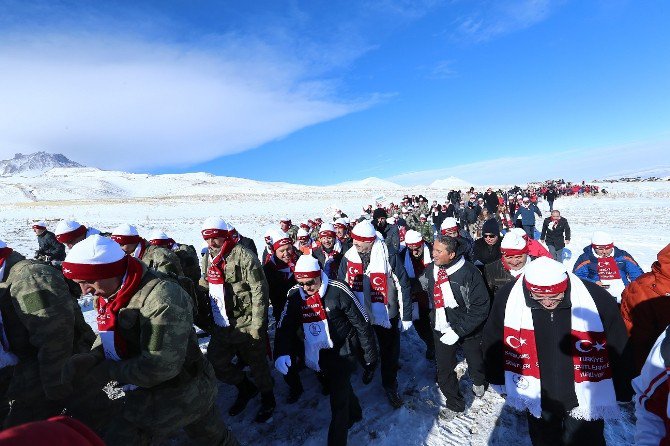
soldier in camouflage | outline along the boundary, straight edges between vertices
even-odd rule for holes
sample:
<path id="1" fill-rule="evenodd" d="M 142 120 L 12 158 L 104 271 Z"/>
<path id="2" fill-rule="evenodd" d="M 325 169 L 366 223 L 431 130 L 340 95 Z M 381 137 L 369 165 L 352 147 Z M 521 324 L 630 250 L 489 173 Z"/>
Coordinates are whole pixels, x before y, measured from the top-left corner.
<path id="1" fill-rule="evenodd" d="M 416 231 L 420 233 L 424 241 L 432 245 L 434 238 L 434 230 L 432 224 L 428 222 L 427 218 L 425 214 L 420 214 L 419 220 L 419 224 L 417 226 Z"/>
<path id="2" fill-rule="evenodd" d="M 208 253 L 203 262 L 203 269 L 205 276 L 200 283 L 210 299 L 212 315 L 212 327 L 208 331 L 212 334 L 207 354 L 214 367 L 217 377 L 223 382 L 234 385 L 238 388 L 238 396 L 228 412 L 230 416 L 235 416 L 242 412 L 250 400 L 261 391 L 261 407 L 255 418 L 256 422 L 266 422 L 271 418 L 276 404 L 273 391 L 273 382 L 267 360 L 267 337 L 269 296 L 268 285 L 261 263 L 253 253 L 239 244 L 230 235 L 230 225 L 220 218 L 208 218 L 203 224 L 202 235 L 208 244 Z M 255 383 L 251 382 L 245 373 L 232 363 L 235 356 L 249 365 Z"/>
<path id="3" fill-rule="evenodd" d="M 26 259 L 0 241 L 0 399 L 0 409 L 5 428 L 23 423 L 47 418 L 59 414 L 67 404 L 72 388 L 61 380 L 61 371 L 66 361 L 72 354 L 89 350 L 92 342 L 75 323 L 75 312 L 83 322 L 80 308 L 72 298 L 61 273 L 50 265 Z"/>
<path id="4" fill-rule="evenodd" d="M 238 445 L 222 421 L 215 404 L 217 388 L 213 369 L 200 351 L 193 327 L 191 299 L 177 283 L 163 276 L 159 277 L 144 264 L 128 255 L 112 240 L 95 235 L 77 244 L 69 253 L 63 265 L 64 274 L 79 284 L 83 293 L 97 296 L 99 336 L 90 352 L 74 355 L 67 362 L 62 373 L 63 383 L 88 383 L 99 387 L 111 380 L 120 382 L 125 392 L 123 409 L 119 415 L 109 414 L 104 438 L 106 445 L 149 445 L 153 438 L 164 436 L 183 428 L 192 439 L 203 445 Z"/>
<path id="5" fill-rule="evenodd" d="M 287 217 L 280 219 L 280 227 L 282 231 L 287 233 L 295 243 L 297 240 L 297 233 L 300 227 L 293 225 L 291 219 Z"/>

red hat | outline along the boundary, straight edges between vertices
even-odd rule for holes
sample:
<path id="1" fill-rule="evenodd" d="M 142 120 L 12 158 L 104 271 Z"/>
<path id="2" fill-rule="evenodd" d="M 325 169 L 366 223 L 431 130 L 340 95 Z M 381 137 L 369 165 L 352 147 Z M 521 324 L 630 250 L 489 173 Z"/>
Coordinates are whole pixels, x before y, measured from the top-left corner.
<path id="1" fill-rule="evenodd" d="M 512 256 L 526 254 L 530 251 L 529 250 L 528 243 L 520 236 L 513 232 L 506 233 L 501 242 L 500 250 L 503 256 Z"/>
<path id="2" fill-rule="evenodd" d="M 63 243 L 70 243 L 74 240 L 82 236 L 86 235 L 87 228 L 75 221 L 61 220 L 58 224 L 55 231 L 55 235 L 58 242 Z"/>
<path id="3" fill-rule="evenodd" d="M 363 220 L 355 225 L 352 231 L 352 239 L 362 242 L 374 242 L 376 239 L 376 231 L 374 227 L 371 222 L 367 220 Z"/>
<path id="4" fill-rule="evenodd" d="M 557 294 L 563 292 L 567 289 L 568 281 L 568 276 L 564 265 L 552 259 L 545 257 L 540 257 L 530 262 L 525 268 L 524 277 L 524 286 L 533 293 L 544 294 Z"/>
<path id="5" fill-rule="evenodd" d="M 452 217 L 446 217 L 440 226 L 441 232 L 444 235 L 446 231 L 458 231 L 458 225 L 456 219 Z"/>
<path id="6" fill-rule="evenodd" d="M 283 246 L 292 244 L 292 241 L 289 235 L 279 229 L 273 229 L 269 232 L 270 240 L 275 251 L 279 248 Z"/>
<path id="7" fill-rule="evenodd" d="M 202 225 L 201 232 L 203 239 L 207 240 L 215 238 L 228 238 L 230 234 L 230 225 L 221 218 L 217 217 L 210 217 L 205 220 Z"/>
<path id="8" fill-rule="evenodd" d="M 306 279 L 318 277 L 321 275 L 321 269 L 319 263 L 317 259 L 309 255 L 304 255 L 299 257 L 296 263 L 294 273 L 296 279 Z"/>
<path id="9" fill-rule="evenodd" d="M 121 248 L 117 242 L 97 234 L 89 237 L 78 243 L 70 250 L 62 264 L 62 270 L 65 277 L 74 280 L 85 280 L 92 281 L 121 276 L 125 274 L 127 267 L 127 255 Z"/>
<path id="10" fill-rule="evenodd" d="M 115 241 L 120 245 L 135 244 L 140 243 L 141 239 L 135 226 L 127 224 L 123 224 L 116 227 L 112 232 L 111 239 Z"/>
<path id="11" fill-rule="evenodd" d="M 410 230 L 406 232 L 405 237 L 405 242 L 408 247 L 419 247 L 423 245 L 424 243 L 423 239 L 420 233 L 414 230 Z"/>
<path id="12" fill-rule="evenodd" d="M 336 236 L 335 230 L 333 225 L 329 223 L 323 223 L 320 228 L 319 233 L 319 237 L 330 237 L 335 238 Z"/>

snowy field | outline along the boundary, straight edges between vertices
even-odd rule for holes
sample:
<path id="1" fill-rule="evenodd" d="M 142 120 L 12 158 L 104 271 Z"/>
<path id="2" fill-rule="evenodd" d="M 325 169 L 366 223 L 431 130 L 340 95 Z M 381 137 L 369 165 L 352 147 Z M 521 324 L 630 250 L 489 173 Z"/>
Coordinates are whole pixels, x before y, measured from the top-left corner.
<path id="1" fill-rule="evenodd" d="M 165 183 L 156 186 L 144 196 L 127 196 L 118 190 L 108 191 L 107 185 L 96 183 L 93 196 L 77 193 L 74 199 L 51 182 L 50 192 L 0 183 L 5 198 L 0 206 L 0 239 L 30 258 L 38 244 L 29 226 L 33 220 L 44 219 L 52 231 L 58 219 L 67 218 L 104 230 L 110 230 L 122 222 L 137 225 L 142 235 L 154 228 L 164 229 L 173 239 L 200 247 L 202 242 L 199 236 L 200 224 L 207 216 L 221 216 L 235 225 L 241 234 L 254 238 L 258 247 L 262 247 L 262 236 L 268 226 L 277 224 L 282 215 L 291 217 L 294 223 L 319 216 L 327 220 L 334 205 L 352 217 L 358 216 L 363 205 L 373 204 L 374 198 L 381 196 L 396 202 L 406 193 L 422 193 L 430 200 L 445 201 L 448 189 L 395 189 L 386 184 L 383 190 L 374 188 L 374 184 L 321 188 L 251 182 L 230 188 L 218 187 L 212 195 L 196 194 L 183 189 L 187 184 L 175 184 L 165 179 Z M 424 346 L 412 329 L 401 337 L 401 369 L 399 373 L 400 391 L 405 401 L 404 407 L 394 411 L 388 403 L 382 389 L 379 373 L 369 386 L 361 385 L 360 371 L 351 378 L 364 411 L 364 420 L 351 429 L 348 441 L 352 445 L 530 445 L 525 418 L 504 407 L 504 400 L 489 390 L 482 399 L 474 399 L 464 361 L 458 366 L 461 388 L 466 397 L 468 409 L 452 421 L 446 422 L 437 416 L 443 400 L 434 380 L 434 366 L 424 358 Z M 649 271 L 658 251 L 670 241 L 670 221 L 668 217 L 670 197 L 670 182 L 602 184 L 610 192 L 608 196 L 559 198 L 554 204 L 568 220 L 572 229 L 571 258 L 565 261 L 570 267 L 590 240 L 590 233 L 599 229 L 612 232 L 617 246 L 630 252 L 645 271 Z M 330 414 L 328 397 L 322 396 L 314 375 L 307 370 L 301 373 L 306 391 L 298 402 L 291 406 L 286 405 L 287 387 L 278 372 L 273 371 L 278 405 L 272 423 L 257 425 L 252 421 L 260 401 L 254 400 L 242 415 L 231 420 L 226 414 L 225 419 L 241 443 L 252 445 L 325 445 Z M 606 425 L 608 445 L 632 444 L 632 413 L 624 411 L 621 421 Z M 235 388 L 221 384 L 219 391 L 219 406 L 224 414 L 235 397 Z M 159 443 L 173 445 L 189 444 L 184 434 L 180 434 Z M 544 216 L 548 215 L 547 203 L 539 203 Z M 87 319 L 91 319 L 90 307 L 85 307 Z M 169 191 L 174 191 L 178 198 L 171 198 Z M 542 222 L 540 218 L 536 224 L 539 231 Z"/>

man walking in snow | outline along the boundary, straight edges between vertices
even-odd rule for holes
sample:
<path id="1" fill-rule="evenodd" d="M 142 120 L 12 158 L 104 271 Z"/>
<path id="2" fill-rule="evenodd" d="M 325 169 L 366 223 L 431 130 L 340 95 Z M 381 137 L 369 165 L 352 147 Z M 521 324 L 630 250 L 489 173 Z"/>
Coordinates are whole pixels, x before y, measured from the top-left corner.
<path id="1" fill-rule="evenodd" d="M 39 248 L 35 254 L 35 258 L 49 262 L 54 261 L 61 262 L 65 257 L 65 246 L 56 239 L 55 234 L 47 230 L 46 223 L 42 221 L 40 221 L 32 225 L 33 230 L 37 236 Z"/>

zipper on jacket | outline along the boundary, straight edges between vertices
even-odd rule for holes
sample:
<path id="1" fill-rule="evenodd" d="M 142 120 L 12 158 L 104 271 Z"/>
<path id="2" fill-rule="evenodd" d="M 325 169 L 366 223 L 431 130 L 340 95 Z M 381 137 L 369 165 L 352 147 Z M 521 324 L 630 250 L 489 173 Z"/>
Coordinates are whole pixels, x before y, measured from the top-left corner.
<path id="1" fill-rule="evenodd" d="M 554 312 L 552 312 L 554 311 L 550 312 L 550 320 L 553 324 L 554 318 Z"/>

